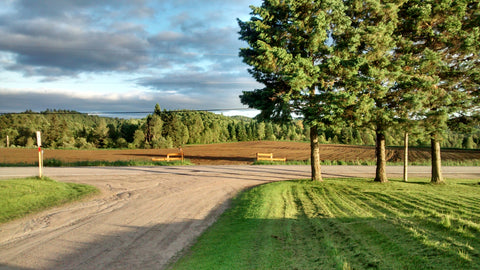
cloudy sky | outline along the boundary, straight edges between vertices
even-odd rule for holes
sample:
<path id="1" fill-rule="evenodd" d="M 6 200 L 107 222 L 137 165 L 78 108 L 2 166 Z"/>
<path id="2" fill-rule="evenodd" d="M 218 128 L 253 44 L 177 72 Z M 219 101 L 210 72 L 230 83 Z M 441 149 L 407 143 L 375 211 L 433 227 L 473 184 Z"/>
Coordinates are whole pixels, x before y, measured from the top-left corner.
<path id="1" fill-rule="evenodd" d="M 182 109 L 223 109 L 244 108 L 238 97 L 243 90 L 251 90 L 261 87 L 248 75 L 247 67 L 238 56 L 239 48 L 247 45 L 238 40 L 238 27 L 236 19 L 247 20 L 250 16 L 249 5 L 261 5 L 260 0 L 56 0 L 1 0 L 0 8 L 0 112 L 19 112 L 27 110 L 40 111 L 47 109 L 67 109 L 85 112 L 125 112 L 152 111 L 156 103 L 167 110 Z"/>

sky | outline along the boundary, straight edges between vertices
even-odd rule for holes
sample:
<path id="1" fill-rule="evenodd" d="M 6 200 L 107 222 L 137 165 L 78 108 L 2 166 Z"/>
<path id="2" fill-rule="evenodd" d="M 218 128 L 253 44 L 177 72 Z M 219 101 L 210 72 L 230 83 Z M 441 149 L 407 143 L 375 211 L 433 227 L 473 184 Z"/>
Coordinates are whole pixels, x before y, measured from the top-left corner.
<path id="1" fill-rule="evenodd" d="M 247 72 L 248 67 L 238 55 L 239 48 L 248 46 L 239 39 L 237 18 L 247 21 L 250 17 L 250 5 L 260 6 L 260 0 L 71 0 L 0 0 L 0 112 L 22 112 L 26 110 L 41 111 L 48 109 L 64 109 L 82 112 L 152 112 L 157 102 L 162 109 L 172 110 L 183 109 L 205 110 L 216 109 L 231 109 L 222 113 L 229 115 L 239 114 L 253 116 L 258 112 L 252 110 L 230 110 L 247 107 L 241 104 L 239 96 L 242 92 L 262 88 Z M 140 114 L 130 114 L 129 117 L 145 117 Z"/>

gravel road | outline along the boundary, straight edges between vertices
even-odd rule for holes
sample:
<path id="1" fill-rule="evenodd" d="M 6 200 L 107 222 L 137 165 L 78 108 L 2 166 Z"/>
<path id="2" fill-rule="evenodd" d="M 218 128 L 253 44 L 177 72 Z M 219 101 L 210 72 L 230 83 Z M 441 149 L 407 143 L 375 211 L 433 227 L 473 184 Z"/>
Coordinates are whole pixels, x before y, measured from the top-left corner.
<path id="1" fill-rule="evenodd" d="M 310 174 L 310 166 L 234 166 L 133 167 L 45 168 L 45 175 L 59 181 L 91 184 L 101 189 L 101 194 L 82 201 L 55 208 L 8 223 L 0 225 L 0 269 L 162 269 L 185 248 L 189 246 L 228 206 L 229 199 L 243 189 L 268 182 L 304 178 L 308 178 Z M 375 167 L 359 166 L 322 166 L 324 177 L 363 176 L 373 176 Z M 480 178 L 480 169 L 476 167 L 444 167 L 445 177 Z M 0 168 L 0 179 L 37 175 L 38 168 Z M 429 167 L 410 167 L 411 177 L 418 175 L 428 176 Z M 401 175 L 401 167 L 388 167 L 390 177 Z"/>

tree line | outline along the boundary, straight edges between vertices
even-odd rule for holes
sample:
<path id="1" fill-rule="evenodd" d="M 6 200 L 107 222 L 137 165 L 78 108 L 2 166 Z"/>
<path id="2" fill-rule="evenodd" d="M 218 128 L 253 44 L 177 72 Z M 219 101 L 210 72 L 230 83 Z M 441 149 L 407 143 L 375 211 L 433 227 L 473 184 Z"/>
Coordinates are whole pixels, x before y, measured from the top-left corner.
<path id="1" fill-rule="evenodd" d="M 204 144 L 228 142 L 267 140 L 308 141 L 310 128 L 302 119 L 294 119 L 288 122 L 280 123 L 242 117 L 229 117 L 209 112 L 181 110 L 177 111 L 161 110 L 158 103 L 154 109 L 153 113 L 142 119 L 127 119 L 104 117 L 90 115 L 68 110 L 48 110 L 37 113 L 30 111 L 17 114 L 5 114 L 0 116 L 0 147 L 7 147 L 7 135 L 9 139 L 9 147 L 36 147 L 36 131 L 42 131 L 42 145 L 47 148 L 79 149 L 112 148 L 150 149 L 171 148 L 189 144 Z M 326 144 L 375 145 L 375 133 L 368 129 L 360 129 L 350 126 L 346 126 L 342 128 L 327 128 L 319 132 L 319 142 Z M 472 132 L 464 133 L 457 131 L 449 130 L 441 146 L 452 148 L 475 149 L 480 146 L 480 128 L 476 127 Z M 403 144 L 401 130 L 392 130 L 387 137 L 388 145 L 399 146 Z M 417 146 L 425 146 L 429 144 L 429 139 L 424 132 L 418 131 L 411 139 L 411 144 Z"/>

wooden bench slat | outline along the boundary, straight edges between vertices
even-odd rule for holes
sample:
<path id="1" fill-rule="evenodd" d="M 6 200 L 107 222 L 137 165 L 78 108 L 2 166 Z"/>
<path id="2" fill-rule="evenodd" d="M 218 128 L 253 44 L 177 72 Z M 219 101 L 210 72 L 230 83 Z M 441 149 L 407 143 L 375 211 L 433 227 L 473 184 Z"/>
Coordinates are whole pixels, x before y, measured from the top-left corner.
<path id="1" fill-rule="evenodd" d="M 263 160 L 268 161 L 286 161 L 286 158 L 275 158 L 273 157 L 273 153 L 256 153 L 257 161 Z"/>
<path id="2" fill-rule="evenodd" d="M 184 156 L 183 153 L 168 153 L 165 158 L 152 158 L 152 161 L 167 161 L 184 160 Z"/>

